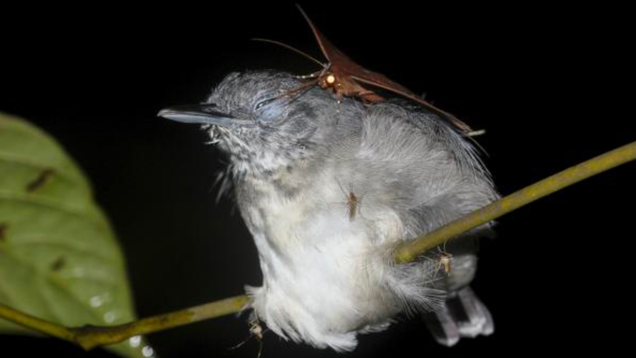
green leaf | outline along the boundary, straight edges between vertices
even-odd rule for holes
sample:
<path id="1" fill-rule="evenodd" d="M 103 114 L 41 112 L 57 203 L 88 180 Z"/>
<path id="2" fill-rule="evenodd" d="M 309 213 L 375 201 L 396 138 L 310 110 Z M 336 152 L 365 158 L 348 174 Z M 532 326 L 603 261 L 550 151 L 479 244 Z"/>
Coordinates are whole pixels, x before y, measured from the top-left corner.
<path id="1" fill-rule="evenodd" d="M 93 199 L 90 186 L 83 174 L 55 140 L 26 121 L 0 113 L 0 302 L 26 313 L 67 326 L 119 324 L 135 320 L 135 316 L 122 253 L 107 219 Z M 126 357 L 145 357 L 152 351 L 139 337 L 106 348 Z M 5 320 L 0 319 L 0 333 L 32 333 Z"/>

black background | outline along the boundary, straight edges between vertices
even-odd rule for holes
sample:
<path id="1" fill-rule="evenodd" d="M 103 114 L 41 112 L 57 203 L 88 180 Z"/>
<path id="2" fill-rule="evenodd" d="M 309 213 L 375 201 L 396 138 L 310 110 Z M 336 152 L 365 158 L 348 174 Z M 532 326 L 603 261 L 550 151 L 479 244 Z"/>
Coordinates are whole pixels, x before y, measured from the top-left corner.
<path id="1" fill-rule="evenodd" d="M 199 102 L 231 70 L 273 68 L 303 74 L 317 70 L 316 65 L 279 47 L 250 41 L 253 36 L 281 40 L 319 57 L 319 50 L 306 23 L 292 3 L 219 5 L 211 2 L 204 7 L 158 8 L 63 8 L 4 11 L 0 65 L 0 110 L 27 118 L 55 136 L 83 168 L 95 186 L 96 197 L 114 223 L 125 253 L 140 317 L 149 316 L 242 293 L 244 284 L 258 285 L 261 279 L 256 251 L 241 220 L 227 198 L 215 205 L 214 174 L 222 167 L 219 154 L 196 127 L 156 118 L 157 111 L 169 105 Z M 303 5 L 315 23 L 340 49 L 367 68 L 381 72 L 477 128 L 488 130 L 479 140 L 489 155 L 484 158 L 501 193 L 507 194 L 565 168 L 636 139 L 633 112 L 633 28 L 624 9 L 539 6 L 474 8 L 393 4 L 348 6 L 319 2 Z M 497 326 L 493 336 L 463 341 L 452 350 L 436 345 L 418 319 L 406 319 L 386 332 L 361 337 L 359 347 L 349 357 L 383 356 L 409 353 L 426 356 L 479 352 L 567 352 L 574 347 L 601 349 L 607 352 L 631 347 L 629 326 L 634 319 L 631 294 L 633 229 L 636 171 L 631 164 L 600 175 L 533 204 L 499 220 L 497 240 L 483 241 L 480 272 L 473 286 L 492 312 Z M 230 316 L 151 335 L 149 339 L 161 357 L 257 357 L 258 343 L 251 341 L 236 350 L 228 350 L 248 337 L 246 321 Z M 109 356 L 101 349 L 85 354 L 70 344 L 50 339 L 0 336 L 1 357 L 37 355 Z M 285 342 L 269 332 L 263 342 L 262 357 L 335 356 L 334 352 Z"/>

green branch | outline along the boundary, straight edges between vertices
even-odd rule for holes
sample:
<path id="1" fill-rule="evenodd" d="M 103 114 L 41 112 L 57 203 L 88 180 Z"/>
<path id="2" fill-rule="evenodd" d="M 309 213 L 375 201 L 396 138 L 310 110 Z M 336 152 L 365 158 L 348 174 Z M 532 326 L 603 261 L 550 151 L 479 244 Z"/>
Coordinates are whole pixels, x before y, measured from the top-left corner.
<path id="1" fill-rule="evenodd" d="M 605 171 L 636 159 L 636 141 L 569 168 L 511 194 L 425 235 L 404 243 L 397 248 L 395 254 L 395 260 L 398 264 L 412 261 L 419 255 L 434 247 L 439 245 L 450 239 L 513 211 L 521 207 L 573 184 Z"/>
<path id="2" fill-rule="evenodd" d="M 507 196 L 445 226 L 401 245 L 395 250 L 395 262 L 400 263 L 410 262 L 428 250 L 450 239 L 504 215 L 518 208 L 589 177 L 636 159 L 636 141 L 565 170 Z M 249 301 L 247 296 L 241 295 L 182 310 L 143 319 L 123 325 L 104 327 L 89 326 L 69 328 L 22 313 L 0 303 L 0 317 L 21 325 L 32 330 L 75 343 L 88 350 L 98 346 L 117 343 L 131 337 L 155 332 L 204 320 L 239 312 Z"/>
<path id="3" fill-rule="evenodd" d="M 69 328 L 28 315 L 1 304 L 0 305 L 0 317 L 41 333 L 75 343 L 87 350 L 100 346 L 117 343 L 134 336 L 152 333 L 200 321 L 238 312 L 248 303 L 248 296 L 241 295 L 169 313 L 146 318 L 130 323 L 113 326 L 86 326 Z"/>

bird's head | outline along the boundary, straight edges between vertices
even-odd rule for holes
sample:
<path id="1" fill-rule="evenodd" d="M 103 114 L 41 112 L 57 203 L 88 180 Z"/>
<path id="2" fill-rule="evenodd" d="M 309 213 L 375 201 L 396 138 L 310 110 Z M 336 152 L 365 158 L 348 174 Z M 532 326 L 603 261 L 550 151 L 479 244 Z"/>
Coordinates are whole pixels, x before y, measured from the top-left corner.
<path id="1" fill-rule="evenodd" d="M 254 72 L 231 73 L 215 88 L 205 101 L 199 104 L 170 107 L 159 112 L 159 116 L 176 121 L 201 124 L 211 137 L 211 142 L 216 144 L 224 151 L 228 153 L 235 167 L 247 170 L 270 171 L 289 165 L 294 161 L 309 155 L 313 147 L 322 143 L 335 128 L 336 115 L 340 110 L 340 105 L 333 99 L 332 95 L 314 86 L 303 87 L 304 82 L 287 73 L 268 71 L 252 71 Z"/>

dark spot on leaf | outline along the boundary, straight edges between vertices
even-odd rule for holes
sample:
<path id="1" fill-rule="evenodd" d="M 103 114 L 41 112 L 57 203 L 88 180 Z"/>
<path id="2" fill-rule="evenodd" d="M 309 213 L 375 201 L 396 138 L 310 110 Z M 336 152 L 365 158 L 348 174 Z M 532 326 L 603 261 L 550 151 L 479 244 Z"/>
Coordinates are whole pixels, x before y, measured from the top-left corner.
<path id="1" fill-rule="evenodd" d="M 58 271 L 62 269 L 65 266 L 66 262 L 63 256 L 61 256 L 51 263 L 50 267 L 52 271 Z"/>
<path id="2" fill-rule="evenodd" d="M 0 223 L 0 242 L 6 241 L 7 232 L 8 228 L 8 224 L 6 223 Z"/>
<path id="3" fill-rule="evenodd" d="M 27 192 L 33 192 L 44 185 L 49 179 L 54 172 L 54 169 L 50 168 L 47 168 L 42 171 L 32 182 L 28 184 L 26 188 Z"/>

